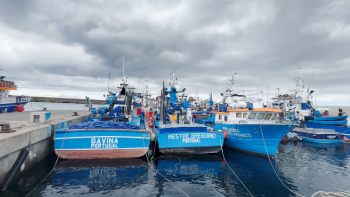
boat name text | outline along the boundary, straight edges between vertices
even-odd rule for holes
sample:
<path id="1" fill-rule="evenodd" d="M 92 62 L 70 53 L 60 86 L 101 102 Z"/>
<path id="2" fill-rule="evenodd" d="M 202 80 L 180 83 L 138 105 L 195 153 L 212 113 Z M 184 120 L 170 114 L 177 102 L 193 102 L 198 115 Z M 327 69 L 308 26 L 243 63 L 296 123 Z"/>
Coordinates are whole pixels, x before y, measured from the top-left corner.
<path id="1" fill-rule="evenodd" d="M 113 138 L 91 138 L 91 148 L 94 149 L 105 149 L 114 148 L 118 148 L 117 143 L 118 145 L 118 141 L 117 138 L 111 137 Z"/>

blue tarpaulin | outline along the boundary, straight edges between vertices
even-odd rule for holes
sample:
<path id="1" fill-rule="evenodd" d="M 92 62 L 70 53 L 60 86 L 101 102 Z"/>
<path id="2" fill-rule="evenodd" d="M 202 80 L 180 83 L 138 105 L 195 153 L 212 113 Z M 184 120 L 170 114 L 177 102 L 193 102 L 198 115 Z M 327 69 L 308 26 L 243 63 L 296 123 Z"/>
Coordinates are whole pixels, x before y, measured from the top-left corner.
<path id="1" fill-rule="evenodd" d="M 94 121 L 96 122 L 92 122 L 82 123 L 70 126 L 69 129 L 93 129 L 97 128 L 106 129 L 132 129 L 139 130 L 140 128 L 138 125 L 125 123 L 121 122 L 109 121 Z"/>

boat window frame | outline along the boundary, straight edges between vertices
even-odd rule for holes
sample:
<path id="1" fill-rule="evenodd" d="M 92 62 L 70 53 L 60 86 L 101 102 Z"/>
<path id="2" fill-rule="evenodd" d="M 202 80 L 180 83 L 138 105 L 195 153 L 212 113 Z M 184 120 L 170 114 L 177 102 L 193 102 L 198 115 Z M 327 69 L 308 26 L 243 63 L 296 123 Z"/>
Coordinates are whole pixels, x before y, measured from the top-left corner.
<path id="1" fill-rule="evenodd" d="M 259 114 L 257 117 L 258 120 L 260 120 L 264 119 L 266 113 L 259 113 Z M 261 114 L 262 115 L 264 115 L 260 118 L 259 118 Z"/>
<path id="2" fill-rule="evenodd" d="M 219 115 L 218 120 L 222 120 L 222 115 Z"/>
<path id="3" fill-rule="evenodd" d="M 275 120 L 277 116 L 277 114 L 275 112 L 272 116 L 271 120 Z"/>
<path id="4" fill-rule="evenodd" d="M 242 113 L 236 113 L 236 118 L 242 118 Z M 240 117 L 237 116 L 240 115 Z"/>
<path id="5" fill-rule="evenodd" d="M 248 113 L 243 113 L 243 118 L 247 118 Z"/>
<path id="6" fill-rule="evenodd" d="M 248 117 L 248 119 L 255 119 L 256 115 L 256 113 L 250 113 Z M 253 114 L 254 116 L 251 118 L 251 117 Z"/>
<path id="7" fill-rule="evenodd" d="M 225 114 L 224 119 L 225 122 L 228 121 L 228 116 L 226 115 Z"/>
<path id="8" fill-rule="evenodd" d="M 272 116 L 272 113 L 266 113 L 265 118 L 264 116 L 264 120 L 270 120 Z M 270 115 L 269 117 L 267 116 Z M 267 117 L 268 117 L 268 118 L 267 119 Z"/>

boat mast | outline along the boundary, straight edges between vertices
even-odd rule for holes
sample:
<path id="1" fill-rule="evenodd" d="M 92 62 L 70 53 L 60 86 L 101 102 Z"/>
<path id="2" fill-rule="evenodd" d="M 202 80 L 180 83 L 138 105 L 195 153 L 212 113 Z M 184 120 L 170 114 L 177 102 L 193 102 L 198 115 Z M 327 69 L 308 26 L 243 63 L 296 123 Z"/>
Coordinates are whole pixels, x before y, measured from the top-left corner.
<path id="1" fill-rule="evenodd" d="M 125 21 L 124 23 L 124 28 L 123 37 L 124 41 L 124 45 L 123 49 L 124 47 L 123 52 L 123 82 L 125 80 L 124 69 L 124 59 L 125 45 Z M 126 83 L 125 81 L 124 83 Z"/>

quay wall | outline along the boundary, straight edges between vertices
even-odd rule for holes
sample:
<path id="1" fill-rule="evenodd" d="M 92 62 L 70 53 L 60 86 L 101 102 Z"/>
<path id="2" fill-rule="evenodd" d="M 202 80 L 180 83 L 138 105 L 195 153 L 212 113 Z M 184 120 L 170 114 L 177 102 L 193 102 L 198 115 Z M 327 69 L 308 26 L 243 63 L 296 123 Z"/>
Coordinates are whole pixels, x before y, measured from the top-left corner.
<path id="1" fill-rule="evenodd" d="M 9 123 L 12 129 L 17 131 L 10 133 L 0 133 L 0 183 L 1 183 L 15 162 L 21 150 L 25 149 L 29 151 L 28 155 L 23 164 L 18 175 L 29 170 L 47 157 L 54 149 L 54 143 L 53 139 L 55 130 L 60 129 L 65 129 L 71 125 L 86 122 L 90 116 L 90 112 L 86 111 L 78 111 L 79 116 L 72 116 L 72 111 L 51 111 L 52 115 L 50 121 L 46 123 L 28 123 L 30 112 L 17 112 L 4 114 L 0 114 L 0 123 Z"/>

